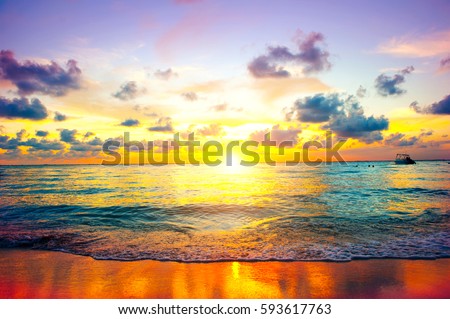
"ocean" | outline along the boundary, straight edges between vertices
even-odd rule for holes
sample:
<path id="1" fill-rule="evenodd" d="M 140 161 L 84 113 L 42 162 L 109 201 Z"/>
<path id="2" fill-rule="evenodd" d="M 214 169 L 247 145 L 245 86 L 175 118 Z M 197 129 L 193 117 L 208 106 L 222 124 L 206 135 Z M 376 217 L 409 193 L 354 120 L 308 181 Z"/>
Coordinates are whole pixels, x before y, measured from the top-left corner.
<path id="1" fill-rule="evenodd" d="M 191 262 L 280 260 L 285 261 L 348 261 L 354 259 L 384 258 L 429 259 L 450 257 L 450 166 L 445 162 L 419 162 L 415 165 L 396 165 L 391 162 L 357 162 L 310 167 L 303 164 L 294 167 L 259 165 L 252 167 L 228 166 L 117 166 L 83 165 L 0 166 L 0 248 L 15 248 L 52 250 L 88 256 L 98 259 L 129 260 L 149 259 Z"/>

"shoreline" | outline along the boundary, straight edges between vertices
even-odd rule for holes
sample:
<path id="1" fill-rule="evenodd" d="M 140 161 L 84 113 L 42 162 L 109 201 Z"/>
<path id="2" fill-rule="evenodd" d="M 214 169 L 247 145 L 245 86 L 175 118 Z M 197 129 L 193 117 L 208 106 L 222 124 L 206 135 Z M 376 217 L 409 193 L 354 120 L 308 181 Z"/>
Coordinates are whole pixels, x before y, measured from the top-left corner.
<path id="1" fill-rule="evenodd" d="M 0 298 L 112 298 L 116 299 L 129 298 L 260 298 L 450 298 L 450 257 L 432 260 L 424 259 L 367 259 L 337 262 L 331 261 L 242 261 L 186 262 L 145 260 L 133 261 L 97 260 L 91 257 L 75 255 L 63 252 L 1 248 L 0 253 Z"/>
<path id="2" fill-rule="evenodd" d="M 206 260 L 192 260 L 170 259 L 153 259 L 149 258 L 135 259 L 96 258 L 92 256 L 73 253 L 69 251 L 59 250 L 40 249 L 18 248 L 15 247 L 11 248 L 0 248 L 0 251 L 17 250 L 21 251 L 25 250 L 43 252 L 53 252 L 83 257 L 90 258 L 96 261 L 134 262 L 139 262 L 146 261 L 166 263 L 193 264 L 203 264 L 226 263 L 238 262 L 241 263 L 268 263 L 272 262 L 289 263 L 349 263 L 355 261 L 385 260 L 394 260 L 429 261 L 446 259 L 450 260 L 450 256 L 436 257 L 413 257 L 409 258 L 393 257 L 357 257 L 347 260 L 318 259 L 314 260 L 276 259 L 277 258 L 265 259 L 228 259 Z"/>

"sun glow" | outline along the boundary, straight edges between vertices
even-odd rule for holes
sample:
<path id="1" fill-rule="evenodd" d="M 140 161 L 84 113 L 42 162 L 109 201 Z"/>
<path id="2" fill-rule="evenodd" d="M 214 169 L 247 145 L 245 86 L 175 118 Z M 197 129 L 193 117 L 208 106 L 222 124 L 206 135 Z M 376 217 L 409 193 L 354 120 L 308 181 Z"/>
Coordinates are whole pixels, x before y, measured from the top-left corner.
<path id="1" fill-rule="evenodd" d="M 238 174 L 242 173 L 244 166 L 241 165 L 241 159 L 240 155 L 234 152 L 233 152 L 230 159 L 230 162 L 224 161 L 222 165 L 223 165 L 223 171 L 228 174 Z"/>

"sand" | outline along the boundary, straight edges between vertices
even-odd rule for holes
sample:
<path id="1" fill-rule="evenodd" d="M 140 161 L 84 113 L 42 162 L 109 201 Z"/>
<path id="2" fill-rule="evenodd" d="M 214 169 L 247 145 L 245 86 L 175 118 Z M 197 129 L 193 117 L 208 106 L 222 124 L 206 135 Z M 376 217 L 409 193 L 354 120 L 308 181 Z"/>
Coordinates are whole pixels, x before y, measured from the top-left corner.
<path id="1" fill-rule="evenodd" d="M 131 262 L 94 260 L 93 258 L 58 252 L 10 249 L 0 249 L 0 298 L 450 298 L 450 259 L 428 260 L 400 260 L 388 259 L 351 261 L 346 263 L 326 262 L 238 262 L 192 263 L 162 262 L 148 260 Z"/>

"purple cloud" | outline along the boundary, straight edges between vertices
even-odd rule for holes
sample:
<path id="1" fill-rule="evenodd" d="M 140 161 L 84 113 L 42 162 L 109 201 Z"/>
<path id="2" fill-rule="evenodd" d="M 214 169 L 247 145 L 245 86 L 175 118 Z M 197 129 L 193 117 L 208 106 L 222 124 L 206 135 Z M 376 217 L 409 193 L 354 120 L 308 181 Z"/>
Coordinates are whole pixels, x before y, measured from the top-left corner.
<path id="1" fill-rule="evenodd" d="M 441 59 L 440 63 L 440 67 L 439 70 L 445 72 L 450 71 L 450 56 L 447 57 L 442 59 Z"/>
<path id="2" fill-rule="evenodd" d="M 138 95 L 139 91 L 137 85 L 135 81 L 128 81 L 121 85 L 119 90 L 115 93 L 112 96 L 123 101 L 125 101 L 133 99 Z"/>
<path id="3" fill-rule="evenodd" d="M 436 114 L 449 115 L 450 113 L 450 95 L 448 95 L 445 97 L 440 101 L 424 107 L 420 107 L 417 101 L 411 103 L 410 106 L 415 112 L 425 114 Z"/>
<path id="4" fill-rule="evenodd" d="M 292 53 L 287 47 L 281 46 L 275 46 L 277 47 L 268 46 L 266 55 L 261 55 L 252 60 L 248 66 L 248 70 L 254 77 L 259 78 L 270 77 L 279 78 L 292 76 L 282 65 L 288 63 L 298 64 L 303 66 L 303 72 L 306 74 L 330 69 L 331 64 L 328 60 L 330 53 L 318 46 L 324 43 L 324 37 L 321 33 L 313 32 L 307 35 L 300 32 L 297 37 L 296 42 L 298 49 L 298 53 Z"/>
<path id="5" fill-rule="evenodd" d="M 11 81 L 18 89 L 19 95 L 29 95 L 35 93 L 40 93 L 55 96 L 62 96 L 67 94 L 70 89 L 80 89 L 81 70 L 77 67 L 77 63 L 74 59 L 67 62 L 67 70 L 65 70 L 55 62 L 52 61 L 50 64 L 40 64 L 27 60 L 22 63 L 16 60 L 12 51 L 3 49 L 0 53 L 0 78 L 6 80 Z"/>
<path id="6" fill-rule="evenodd" d="M 276 78 L 280 78 L 289 77 L 290 73 L 281 67 L 274 64 L 270 64 L 270 58 L 267 56 L 259 56 L 252 61 L 248 66 L 248 69 L 253 76 L 257 78 L 271 77 Z"/>

